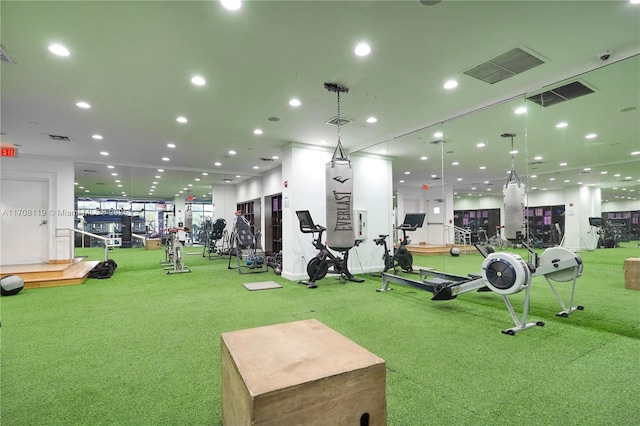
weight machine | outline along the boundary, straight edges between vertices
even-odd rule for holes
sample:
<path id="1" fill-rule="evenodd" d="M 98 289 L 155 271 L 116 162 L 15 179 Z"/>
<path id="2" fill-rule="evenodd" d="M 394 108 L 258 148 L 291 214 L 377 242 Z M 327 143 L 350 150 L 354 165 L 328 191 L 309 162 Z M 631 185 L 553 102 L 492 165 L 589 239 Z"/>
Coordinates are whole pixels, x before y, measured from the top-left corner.
<path id="1" fill-rule="evenodd" d="M 265 262 L 262 250 L 258 252 L 259 248 L 258 237 L 251 233 L 250 223 L 244 217 L 240 216 L 236 218 L 235 225 L 230 237 L 230 245 L 228 269 L 237 269 L 240 274 L 267 272 L 269 267 Z M 235 256 L 237 260 L 237 266 L 231 266 L 232 260 L 231 260 Z"/>
<path id="2" fill-rule="evenodd" d="M 218 218 L 213 224 L 209 219 L 205 224 L 205 244 L 203 250 L 203 257 L 208 256 L 209 260 L 220 258 L 228 254 L 229 237 L 227 231 L 225 230 L 226 226 L 226 220 L 223 218 Z M 220 240 L 222 240 L 221 246 L 217 246 Z M 218 258 L 213 256 L 218 255 Z"/>

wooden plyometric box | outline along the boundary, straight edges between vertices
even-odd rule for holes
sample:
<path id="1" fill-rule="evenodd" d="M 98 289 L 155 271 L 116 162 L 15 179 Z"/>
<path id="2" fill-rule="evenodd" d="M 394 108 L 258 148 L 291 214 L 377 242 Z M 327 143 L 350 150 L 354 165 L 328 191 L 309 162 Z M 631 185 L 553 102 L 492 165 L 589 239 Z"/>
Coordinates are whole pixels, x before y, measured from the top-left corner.
<path id="1" fill-rule="evenodd" d="M 145 246 L 146 250 L 156 250 L 161 248 L 161 239 L 146 239 L 145 242 Z"/>
<path id="2" fill-rule="evenodd" d="M 369 425 L 374 426 L 387 424 L 386 400 L 386 370 L 385 361 L 316 320 L 305 320 L 225 333 L 221 335 L 222 391 L 222 408 L 223 424 L 227 426 L 258 425 L 307 425 Z"/>
<path id="3" fill-rule="evenodd" d="M 624 260 L 625 285 L 625 289 L 640 290 L 640 258 L 629 258 Z"/>

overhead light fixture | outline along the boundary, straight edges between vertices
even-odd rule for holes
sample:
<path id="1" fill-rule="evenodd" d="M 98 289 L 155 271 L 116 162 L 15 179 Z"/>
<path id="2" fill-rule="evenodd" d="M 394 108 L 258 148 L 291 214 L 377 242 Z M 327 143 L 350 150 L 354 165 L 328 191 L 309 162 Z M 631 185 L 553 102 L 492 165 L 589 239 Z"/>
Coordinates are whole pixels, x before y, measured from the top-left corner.
<path id="1" fill-rule="evenodd" d="M 197 76 L 193 76 L 191 79 L 192 84 L 199 86 L 204 86 L 206 83 L 205 79 L 203 77 L 196 75 Z"/>
<path id="2" fill-rule="evenodd" d="M 264 132 L 260 129 L 256 129 L 252 132 L 257 135 L 262 135 L 263 133 Z"/>
<path id="3" fill-rule="evenodd" d="M 527 112 L 527 108 L 525 107 L 519 107 L 515 109 L 514 113 L 518 115 L 521 115 L 526 113 Z"/>
<path id="4" fill-rule="evenodd" d="M 372 116 L 372 117 L 367 118 L 366 121 L 369 123 L 376 123 L 378 121 L 377 118 L 376 118 Z"/>
<path id="5" fill-rule="evenodd" d="M 104 137 L 98 134 L 94 134 L 93 136 L 92 134 L 92 138 L 96 140 L 102 140 L 103 138 Z"/>
<path id="6" fill-rule="evenodd" d="M 443 84 L 444 89 L 450 90 L 455 88 L 458 86 L 458 82 L 455 80 L 448 80 Z"/>
<path id="7" fill-rule="evenodd" d="M 91 105 L 89 103 L 82 101 L 80 101 L 76 103 L 76 107 L 77 106 L 80 108 L 87 109 L 91 108 Z"/>
<path id="8" fill-rule="evenodd" d="M 60 44 L 52 44 L 48 46 L 48 50 L 52 53 L 59 56 L 66 57 L 70 56 L 70 53 L 68 49 L 64 46 Z"/>
<path id="9" fill-rule="evenodd" d="M 108 156 L 109 154 L 109 153 L 105 151 L 101 151 L 103 152 L 100 152 L 100 155 L 104 156 Z"/>
<path id="10" fill-rule="evenodd" d="M 180 116 L 176 118 L 176 121 L 182 124 L 184 124 L 188 122 L 187 118 L 182 116 Z"/>
<path id="11" fill-rule="evenodd" d="M 167 162 L 171 160 L 170 159 L 169 157 L 163 157 L 162 160 L 163 161 Z"/>
<path id="12" fill-rule="evenodd" d="M 370 46 L 368 44 L 364 43 L 360 43 L 355 47 L 354 52 L 357 56 L 366 56 L 370 54 L 371 50 Z"/>
<path id="13" fill-rule="evenodd" d="M 561 122 L 556 125 L 556 128 L 566 128 L 568 125 L 569 124 L 565 122 Z"/>
<path id="14" fill-rule="evenodd" d="M 235 11 L 240 9 L 242 5 L 242 4 L 241 0 L 221 0 L 220 2 L 222 6 L 228 10 Z"/>
<path id="15" fill-rule="evenodd" d="M 289 101 L 289 105 L 295 107 L 299 107 L 301 105 L 301 101 L 298 99 L 294 98 Z"/>
<path id="16" fill-rule="evenodd" d="M 593 133 L 590 133 L 585 136 L 586 139 L 592 139 L 597 137 L 597 134 Z"/>
<path id="17" fill-rule="evenodd" d="M 166 147 L 171 148 L 176 148 L 176 145 L 172 143 L 170 143 L 166 145 L 168 146 Z"/>

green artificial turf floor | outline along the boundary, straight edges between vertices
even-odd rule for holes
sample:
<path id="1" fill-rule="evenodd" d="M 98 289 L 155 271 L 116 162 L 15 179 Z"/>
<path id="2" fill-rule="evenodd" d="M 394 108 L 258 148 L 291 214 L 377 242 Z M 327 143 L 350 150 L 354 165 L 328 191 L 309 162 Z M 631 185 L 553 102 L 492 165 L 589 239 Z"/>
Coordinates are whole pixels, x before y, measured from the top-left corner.
<path id="1" fill-rule="evenodd" d="M 89 279 L 84 285 L 26 290 L 17 295 L 1 298 L 1 425 L 221 425 L 220 333 L 229 331 L 312 318 L 317 319 L 386 360 L 388 425 L 640 425 L 640 291 L 624 289 L 623 260 L 640 255 L 637 241 L 621 247 L 581 253 L 585 270 L 577 285 L 575 303 L 586 307 L 564 319 L 554 315 L 560 308 L 543 277 L 533 278 L 529 320 L 543 320 L 547 325 L 520 332 L 514 337 L 499 332 L 514 324 L 499 294 L 470 292 L 451 301 L 433 302 L 430 293 L 394 284 L 394 291 L 379 293 L 381 279 L 366 274 L 364 283 L 343 283 L 328 275 L 314 291 L 271 273 L 243 275 L 227 268 L 227 261 L 203 259 L 197 247 L 186 249 L 197 254 L 184 256 L 191 273 L 166 275 L 159 264 L 165 252 L 140 249 L 116 249 L 109 254 L 119 265 L 113 277 L 103 280 Z M 415 256 L 414 263 L 461 275 L 479 271 L 483 259 L 476 253 L 453 257 Z M 273 280 L 284 287 L 275 290 L 247 291 L 242 283 Z M 100 261 L 104 251 L 100 249 L 77 249 L 76 254 Z M 522 311 L 523 292 L 510 296 L 517 314 Z M 566 301 L 571 283 L 554 283 Z"/>

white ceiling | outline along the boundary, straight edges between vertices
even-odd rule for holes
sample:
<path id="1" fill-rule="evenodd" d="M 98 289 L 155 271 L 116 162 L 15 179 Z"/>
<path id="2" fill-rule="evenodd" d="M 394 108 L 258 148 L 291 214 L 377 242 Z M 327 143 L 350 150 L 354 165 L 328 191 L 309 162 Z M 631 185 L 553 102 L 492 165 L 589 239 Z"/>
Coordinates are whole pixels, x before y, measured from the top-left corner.
<path id="1" fill-rule="evenodd" d="M 530 189 L 552 189 L 581 182 L 600 185 L 605 199 L 630 196 L 636 199 L 640 186 L 640 157 L 629 154 L 640 149 L 640 6 L 626 1 L 444 1 L 428 7 L 417 1 L 248 1 L 236 13 L 225 10 L 217 1 L 73 2 L 65 1 L 19 2 L 1 1 L 1 45 L 15 63 L 1 62 L 2 143 L 16 145 L 20 156 L 41 155 L 66 158 L 76 162 L 77 195 L 117 197 L 124 190 L 129 198 L 169 199 L 190 183 L 189 193 L 199 199 L 228 178 L 232 185 L 280 166 L 280 160 L 268 161 L 290 143 L 336 146 L 337 128 L 324 123 L 336 115 L 336 94 L 323 89 L 324 82 L 340 83 L 350 89 L 341 98 L 341 116 L 354 121 L 343 127 L 341 141 L 349 152 L 386 153 L 393 158 L 394 187 L 452 182 L 459 194 L 485 190 L 482 182 L 503 183 L 511 165 L 510 140 L 499 137 L 503 132 L 515 133 L 515 167 Z M 544 64 L 498 83 L 488 84 L 462 74 L 471 68 L 518 46 L 544 59 Z M 532 103 L 523 117 L 512 114 L 527 96 L 577 79 L 596 91 L 592 94 L 545 108 Z M 65 58 L 53 55 L 46 48 L 53 42 L 64 44 L 72 54 Z M 369 43 L 373 52 L 365 58 L 353 55 L 354 46 L 363 40 Z M 204 77 L 208 84 L 198 88 L 189 82 L 195 73 Z M 460 85 L 449 92 L 442 88 L 444 81 L 455 77 Z M 433 144 L 435 130 L 443 131 L 446 144 Z M 71 142 L 51 141 L 50 134 L 71 137 Z M 598 54 L 610 49 L 613 53 L 607 61 L 599 60 Z M 81 99 L 93 105 L 87 110 L 74 106 Z M 293 96 L 303 103 L 296 108 L 287 105 Z M 566 130 L 554 128 L 559 121 L 570 123 Z M 147 195 L 153 181 L 158 182 L 153 197 Z M 181 114 L 190 120 L 186 125 L 175 122 Z M 599 135 L 593 140 L 583 138 L 590 131 Z M 541 164 L 532 164 L 536 155 L 544 156 Z M 479 140 L 488 144 L 484 149 L 475 148 Z M 259 136 L 252 134 L 257 127 L 265 132 Z M 92 134 L 101 134 L 104 140 L 93 140 Z M 378 123 L 365 122 L 372 115 Z"/>

